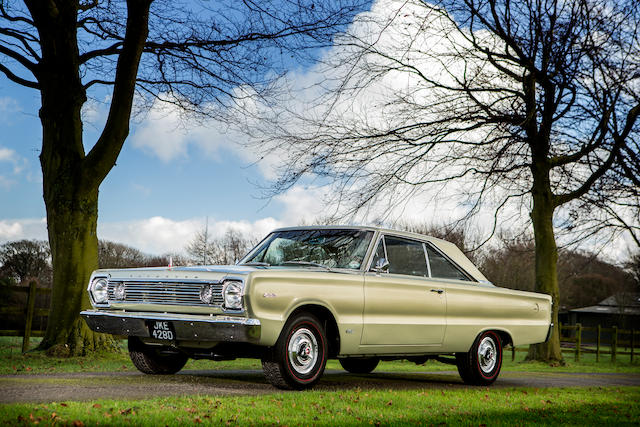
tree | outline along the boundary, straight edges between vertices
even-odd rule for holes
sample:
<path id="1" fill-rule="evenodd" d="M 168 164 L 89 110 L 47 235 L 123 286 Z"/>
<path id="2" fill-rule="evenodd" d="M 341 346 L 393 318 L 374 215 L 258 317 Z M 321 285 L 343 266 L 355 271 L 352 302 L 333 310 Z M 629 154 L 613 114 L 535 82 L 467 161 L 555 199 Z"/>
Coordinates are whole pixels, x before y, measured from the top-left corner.
<path id="1" fill-rule="evenodd" d="M 98 264 L 99 268 L 121 268 L 140 267 L 147 266 L 147 263 L 150 257 L 144 254 L 137 249 L 119 243 L 103 240 L 99 240 L 98 245 Z"/>
<path id="2" fill-rule="evenodd" d="M 191 257 L 191 261 L 197 264 L 205 264 L 228 265 L 234 264 L 236 260 L 242 259 L 254 245 L 251 239 L 244 236 L 238 231 L 233 229 L 228 229 L 221 238 L 216 238 L 211 236 L 208 231 L 208 226 L 206 228 L 197 232 L 193 239 L 186 247 L 186 251 Z"/>
<path id="3" fill-rule="evenodd" d="M 6 243 L 0 246 L 0 276 L 10 278 L 19 283 L 25 282 L 31 278 L 37 278 L 42 285 L 50 285 L 51 267 L 49 263 L 50 253 L 48 244 L 44 241 L 32 240 L 21 240 Z"/>
<path id="4" fill-rule="evenodd" d="M 129 131 L 129 122 L 135 94 L 141 106 L 159 98 L 174 103 L 189 111 L 215 116 L 236 99 L 262 96 L 269 88 L 271 79 L 279 75 L 294 61 L 312 55 L 314 50 L 327 44 L 333 31 L 348 22 L 359 6 L 339 1 L 329 3 L 293 0 L 265 1 L 178 2 L 165 0 L 98 1 L 94 0 L 25 0 L 24 4 L 8 0 L 0 0 L 0 71 L 10 82 L 39 91 L 41 101 L 42 147 L 40 158 L 43 176 L 43 189 L 53 268 L 53 293 L 48 327 L 40 347 L 67 346 L 72 354 L 82 354 L 97 347 L 112 345 L 109 337 L 91 332 L 79 318 L 78 312 L 90 304 L 84 291 L 90 274 L 98 265 L 97 223 L 99 186 L 115 164 Z M 82 129 L 81 110 L 89 96 L 108 95 L 110 100 L 108 116 L 100 135 L 86 153 Z"/>
<path id="5" fill-rule="evenodd" d="M 365 212 L 378 202 L 389 208 L 427 191 L 456 195 L 469 216 L 493 209 L 493 225 L 488 228 L 490 237 L 505 218 L 521 217 L 520 210 L 527 211 L 535 240 L 535 290 L 553 296 L 552 320 L 556 326 L 551 342 L 531 346 L 528 358 L 561 362 L 557 317 L 559 304 L 556 231 L 568 231 L 588 240 L 616 215 L 617 230 L 630 229 L 623 224 L 640 223 L 638 208 L 640 149 L 638 118 L 640 114 L 640 3 L 634 0 L 519 1 L 499 0 L 440 0 L 435 6 L 419 0 L 382 2 L 372 13 L 360 14 L 315 73 L 327 76 L 313 84 L 314 107 L 283 103 L 273 108 L 264 105 L 263 120 L 249 131 L 270 135 L 266 138 L 257 138 L 255 146 L 263 153 L 275 153 L 284 159 L 272 190 L 282 192 L 312 175 L 331 183 L 338 202 L 349 207 L 340 214 Z"/>

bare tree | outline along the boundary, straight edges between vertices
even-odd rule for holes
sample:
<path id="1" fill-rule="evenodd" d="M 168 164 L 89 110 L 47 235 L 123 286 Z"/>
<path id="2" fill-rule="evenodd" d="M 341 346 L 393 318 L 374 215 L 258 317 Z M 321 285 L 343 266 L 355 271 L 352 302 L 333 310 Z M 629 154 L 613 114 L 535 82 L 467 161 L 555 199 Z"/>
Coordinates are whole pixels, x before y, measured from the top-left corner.
<path id="1" fill-rule="evenodd" d="M 47 241 L 29 240 L 21 240 L 5 243 L 0 246 L 0 276 L 10 278 L 14 280 L 18 283 L 22 283 L 32 278 L 37 278 L 42 286 L 50 286 L 51 278 L 50 253 Z"/>
<path id="2" fill-rule="evenodd" d="M 139 250 L 123 244 L 104 240 L 99 240 L 98 245 L 98 262 L 99 268 L 116 268 L 139 267 L 146 266 L 150 257 L 146 255 Z"/>
<path id="3" fill-rule="evenodd" d="M 207 227 L 197 232 L 193 239 L 186 247 L 186 251 L 191 257 L 191 261 L 196 263 L 203 264 L 229 265 L 234 263 L 241 258 L 253 247 L 255 243 L 252 239 L 242 235 L 239 231 L 232 229 L 228 229 L 222 237 L 216 238 L 209 235 Z"/>
<path id="4" fill-rule="evenodd" d="M 90 274 L 98 265 L 96 230 L 99 186 L 115 164 L 129 130 L 129 122 L 135 93 L 142 105 L 159 98 L 173 102 L 190 111 L 217 117 L 224 107 L 248 96 L 258 97 L 268 91 L 272 79 L 282 74 L 291 63 L 326 45 L 335 29 L 349 22 L 358 5 L 346 1 L 318 2 L 293 0 L 265 1 L 209 1 L 129 0 L 125 1 L 69 0 L 0 0 L 0 72 L 9 82 L 38 91 L 41 101 L 39 115 L 43 131 L 40 158 L 43 175 L 43 189 L 54 274 L 51 310 L 47 330 L 40 347 L 67 346 L 73 354 L 82 354 L 95 348 L 113 344 L 108 336 L 92 333 L 79 318 L 79 311 L 90 306 L 84 290 Z M 92 143 L 83 140 L 81 110 L 90 96 L 111 99 L 108 117 L 98 139 Z"/>
<path id="5" fill-rule="evenodd" d="M 204 229 L 197 231 L 195 235 L 185 248 L 186 252 L 190 256 L 190 260 L 195 263 L 205 265 L 215 257 L 214 244 L 206 226 Z"/>
<path id="6" fill-rule="evenodd" d="M 634 0 L 579 0 L 568 2 L 556 0 L 442 0 L 433 5 L 417 0 L 380 2 L 377 13 L 360 14 L 347 33 L 338 38 L 323 70 L 325 78 L 311 88 L 318 95 L 314 107 L 283 104 L 262 113 L 266 119 L 255 128 L 271 137 L 259 139 L 258 148 L 277 153 L 285 159 L 272 189 L 280 193 L 310 175 L 332 182 L 339 202 L 348 207 L 347 214 L 365 211 L 377 203 L 391 207 L 432 188 L 456 193 L 468 216 L 494 210 L 491 236 L 505 216 L 518 217 L 521 210 L 528 212 L 535 242 L 535 290 L 552 295 L 554 302 L 552 320 L 557 327 L 550 342 L 530 347 L 529 358 L 561 362 L 557 316 L 559 304 L 556 232 L 567 231 L 578 239 L 591 239 L 603 227 L 630 231 L 640 223 L 639 194 L 640 37 L 640 3 Z"/>

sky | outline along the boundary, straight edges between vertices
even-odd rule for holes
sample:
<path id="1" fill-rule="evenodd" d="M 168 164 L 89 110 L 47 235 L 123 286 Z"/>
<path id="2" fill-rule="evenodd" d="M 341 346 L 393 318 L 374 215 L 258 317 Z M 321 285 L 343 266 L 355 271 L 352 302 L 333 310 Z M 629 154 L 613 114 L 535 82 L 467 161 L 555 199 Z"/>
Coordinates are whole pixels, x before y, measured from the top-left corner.
<path id="1" fill-rule="evenodd" d="M 98 237 L 126 244 L 151 254 L 180 253 L 197 231 L 203 229 L 206 223 L 214 236 L 223 234 L 230 227 L 259 239 L 274 228 L 311 222 L 326 209 L 313 187 L 297 186 L 275 197 L 265 198 L 263 190 L 274 173 L 269 164 L 257 163 L 258 154 L 237 144 L 239 135 L 230 135 L 220 123 L 198 124 L 181 122 L 175 110 L 157 103 L 146 115 L 132 119 L 131 131 L 115 166 L 100 187 L 99 204 Z M 0 243 L 21 239 L 47 239 L 45 206 L 42 196 L 42 176 L 38 157 L 41 149 L 41 126 L 37 113 L 40 106 L 39 92 L 16 85 L 0 74 Z M 89 100 L 83 110 L 85 149 L 87 153 L 98 136 L 107 114 L 109 94 L 105 92 L 103 99 Z M 291 64 L 303 75 L 306 71 L 301 65 Z"/>
<path id="2" fill-rule="evenodd" d="M 98 238 L 126 244 L 150 254 L 180 253 L 193 237 L 208 222 L 209 231 L 215 236 L 221 236 L 231 227 L 257 240 L 275 228 L 312 222 L 334 208 L 327 205 L 324 197 L 329 190 L 308 182 L 297 184 L 285 192 L 266 199 L 262 190 L 276 175 L 273 158 L 257 162 L 261 154 L 239 143 L 246 137 L 215 121 L 205 123 L 183 122 L 176 108 L 156 102 L 147 114 L 132 119 L 130 134 L 115 166 L 100 187 L 98 229 Z M 37 113 L 40 104 L 38 91 L 17 86 L 0 75 L 0 243 L 21 239 L 46 239 L 46 215 L 42 192 L 42 178 L 38 157 L 41 145 L 41 128 Z M 390 217 L 399 222 L 442 223 L 444 218 L 461 217 L 465 207 L 446 194 L 437 201 L 426 190 L 413 196 L 410 203 L 393 207 Z M 108 108 L 109 92 L 87 102 L 83 111 L 85 150 L 89 150 L 101 130 Z M 294 87 L 311 87 L 323 77 L 321 68 L 313 64 L 293 64 L 289 80 Z M 382 95 L 379 88 L 373 87 L 361 93 L 363 106 Z M 390 0 L 379 0 L 372 5 L 372 14 L 386 13 Z M 488 211 L 477 218 L 476 223 L 485 226 L 493 221 L 492 212 Z M 301 98 L 295 100 L 297 107 L 303 110 L 314 94 L 302 94 Z M 626 243 L 621 242 L 611 250 L 611 259 L 625 252 Z M 514 217 L 526 218 L 527 212 L 515 206 Z M 321 53 L 329 58 L 337 53 L 329 49 Z M 362 217 L 358 223 L 370 223 L 370 217 Z M 389 206 L 381 206 L 377 210 L 386 210 Z M 404 81 L 390 84 L 406 85 Z"/>

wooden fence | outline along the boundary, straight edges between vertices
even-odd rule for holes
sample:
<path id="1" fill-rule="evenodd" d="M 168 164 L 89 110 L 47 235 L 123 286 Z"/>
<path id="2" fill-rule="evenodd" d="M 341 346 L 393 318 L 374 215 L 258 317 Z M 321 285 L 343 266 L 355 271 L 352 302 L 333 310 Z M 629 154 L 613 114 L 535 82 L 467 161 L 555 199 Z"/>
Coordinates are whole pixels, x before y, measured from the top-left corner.
<path id="1" fill-rule="evenodd" d="M 31 336 L 43 336 L 44 330 L 32 330 L 34 316 L 39 316 L 48 317 L 49 313 L 49 309 L 39 308 L 35 307 L 36 298 L 37 294 L 50 294 L 52 289 L 38 287 L 37 281 L 34 280 L 30 282 L 28 287 L 20 286 L 8 286 L 9 290 L 16 292 L 28 292 L 27 302 L 25 307 L 0 307 L 0 314 L 18 315 L 25 314 L 26 319 L 24 329 L 20 330 L 0 330 L 0 336 L 23 336 L 22 353 L 28 351 L 29 347 L 29 340 Z"/>
<path id="2" fill-rule="evenodd" d="M 640 330 L 630 330 L 620 329 L 616 326 L 609 328 L 604 328 L 599 325 L 594 327 L 585 327 L 579 323 L 575 325 L 559 325 L 561 348 L 562 352 L 573 354 L 575 361 L 580 361 L 583 354 L 596 354 L 596 362 L 600 362 L 602 355 L 610 355 L 610 360 L 614 363 L 619 355 L 629 356 L 632 363 L 637 353 L 637 349 L 639 341 L 637 337 L 640 333 Z M 583 342 L 582 332 L 596 332 L 596 338 L 595 342 Z M 520 348 L 512 347 L 512 360 L 515 360 L 516 351 L 528 351 L 528 346 Z M 604 343 L 602 339 L 602 334 L 610 334 L 610 339 L 608 343 Z M 563 336 L 563 332 L 568 332 L 569 336 Z"/>

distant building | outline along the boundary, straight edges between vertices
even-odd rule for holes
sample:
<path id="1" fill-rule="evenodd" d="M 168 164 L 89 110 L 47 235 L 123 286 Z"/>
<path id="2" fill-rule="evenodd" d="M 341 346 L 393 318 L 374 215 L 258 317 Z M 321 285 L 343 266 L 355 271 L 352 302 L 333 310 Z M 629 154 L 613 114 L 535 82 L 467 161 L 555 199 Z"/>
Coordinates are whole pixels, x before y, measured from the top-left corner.
<path id="1" fill-rule="evenodd" d="M 573 309 L 563 313 L 561 320 L 563 324 L 575 325 L 579 323 L 583 326 L 595 327 L 599 325 L 604 328 L 609 328 L 616 326 L 620 329 L 631 329 L 640 330 L 640 293 L 618 293 L 607 298 L 596 305 Z M 584 331 L 583 334 L 583 341 L 595 341 L 596 333 Z"/>

